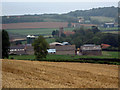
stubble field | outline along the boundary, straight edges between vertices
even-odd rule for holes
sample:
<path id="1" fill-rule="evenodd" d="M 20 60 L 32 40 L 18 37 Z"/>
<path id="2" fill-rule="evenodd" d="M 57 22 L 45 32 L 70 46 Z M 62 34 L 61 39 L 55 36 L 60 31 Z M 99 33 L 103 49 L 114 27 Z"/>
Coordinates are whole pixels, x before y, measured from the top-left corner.
<path id="1" fill-rule="evenodd" d="M 2 60 L 2 78 L 3 82 L 2 87 L 5 88 L 118 88 L 118 67 L 117 65 L 97 64 L 79 63 L 75 63 L 57 62 L 51 62 L 33 61 L 15 60 Z"/>

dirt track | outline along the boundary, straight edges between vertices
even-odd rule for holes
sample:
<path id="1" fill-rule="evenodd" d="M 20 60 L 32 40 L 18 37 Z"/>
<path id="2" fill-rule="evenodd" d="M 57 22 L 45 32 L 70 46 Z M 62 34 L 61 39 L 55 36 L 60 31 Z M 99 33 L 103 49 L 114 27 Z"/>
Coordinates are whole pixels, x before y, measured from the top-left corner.
<path id="1" fill-rule="evenodd" d="M 93 64 L 81 63 L 74 63 L 56 62 L 47 62 L 31 61 L 13 60 L 3 60 L 2 66 L 3 84 L 2 86 L 5 88 L 75 88 L 73 87 L 78 88 L 118 88 L 118 66 L 112 65 Z"/>

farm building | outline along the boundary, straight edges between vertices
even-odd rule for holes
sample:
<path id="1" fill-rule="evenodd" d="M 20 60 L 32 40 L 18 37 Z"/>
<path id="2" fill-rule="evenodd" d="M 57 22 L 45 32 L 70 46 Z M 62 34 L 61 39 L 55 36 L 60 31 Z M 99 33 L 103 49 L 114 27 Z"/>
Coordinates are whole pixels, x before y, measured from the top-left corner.
<path id="1" fill-rule="evenodd" d="M 105 49 L 111 46 L 112 45 L 105 44 L 101 44 L 102 49 Z"/>
<path id="2" fill-rule="evenodd" d="M 27 44 L 32 44 L 34 41 L 36 37 L 33 35 L 28 35 L 27 38 Z"/>
<path id="3" fill-rule="evenodd" d="M 114 27 L 114 23 L 105 23 L 104 26 L 106 28 L 110 28 Z"/>
<path id="4" fill-rule="evenodd" d="M 84 55 L 102 55 L 102 50 L 100 45 L 88 44 L 81 46 L 80 50 L 83 56 Z"/>
<path id="5" fill-rule="evenodd" d="M 55 42 L 50 44 L 50 49 L 55 49 L 56 51 L 56 53 L 54 54 L 61 55 L 75 55 L 75 45 L 71 45 L 67 42 L 59 43 L 60 42 Z"/>
<path id="6" fill-rule="evenodd" d="M 10 49 L 10 53 L 9 54 L 21 55 L 26 54 L 25 47 L 24 45 L 17 45 L 15 46 L 11 46 Z"/>
<path id="7" fill-rule="evenodd" d="M 25 55 L 25 54 L 29 55 L 34 54 L 34 50 L 32 46 L 30 45 L 17 45 L 15 46 L 11 46 L 10 49 L 10 53 L 9 54 L 21 55 Z"/>

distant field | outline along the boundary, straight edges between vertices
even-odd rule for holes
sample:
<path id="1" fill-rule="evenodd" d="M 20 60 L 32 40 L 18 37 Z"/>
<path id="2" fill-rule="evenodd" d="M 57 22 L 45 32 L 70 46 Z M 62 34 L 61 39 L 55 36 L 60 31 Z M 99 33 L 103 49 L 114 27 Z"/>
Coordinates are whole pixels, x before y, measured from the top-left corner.
<path id="1" fill-rule="evenodd" d="M 93 20 L 96 20 L 100 22 L 114 22 L 114 18 L 107 17 L 99 16 L 93 16 L 89 17 Z"/>
<path id="2" fill-rule="evenodd" d="M 59 30 L 59 28 L 32 28 L 30 29 L 8 29 L 6 30 L 10 33 L 22 35 L 29 35 L 27 34 L 34 35 L 41 35 L 39 34 L 44 35 L 51 35 L 53 30 Z M 65 31 L 69 31 L 67 30 L 71 31 L 75 28 L 64 28 Z"/>
<path id="3" fill-rule="evenodd" d="M 9 32 L 15 34 L 26 35 L 30 34 L 31 35 L 37 35 L 42 34 L 40 35 L 48 34 L 46 35 L 52 34 L 52 31 L 57 29 L 55 28 L 49 28 L 51 29 L 47 28 L 35 28 L 33 29 L 12 29 L 6 30 Z"/>
<path id="4" fill-rule="evenodd" d="M 66 27 L 68 26 L 68 23 L 66 22 L 30 22 L 28 23 L 16 23 L 6 24 L 2 24 L 2 28 L 5 29 L 20 29 L 31 28 L 29 29 L 36 28 L 53 28 Z"/>
<path id="5" fill-rule="evenodd" d="M 98 28 L 101 30 L 118 30 L 118 27 L 114 27 L 112 28 Z"/>

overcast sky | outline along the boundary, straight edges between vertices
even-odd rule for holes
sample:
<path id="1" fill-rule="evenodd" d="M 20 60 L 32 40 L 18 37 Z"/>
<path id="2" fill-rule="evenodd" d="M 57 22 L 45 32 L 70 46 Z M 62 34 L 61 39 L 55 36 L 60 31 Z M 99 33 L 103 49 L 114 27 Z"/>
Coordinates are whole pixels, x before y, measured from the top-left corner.
<path id="1" fill-rule="evenodd" d="M 2 2 L 119 2 L 119 0 L 2 0 Z"/>
<path id="2" fill-rule="evenodd" d="M 66 2 L 63 2 L 63 0 L 53 0 L 49 0 L 49 3 L 48 0 L 6 0 L 2 0 L 2 15 L 17 15 L 32 14 L 42 14 L 46 13 L 48 14 L 53 13 L 57 13 L 61 14 L 62 13 L 66 13 L 71 11 L 80 10 L 87 10 L 92 8 L 105 7 L 115 6 L 116 7 L 118 6 L 118 2 L 117 1 L 119 0 L 114 0 L 114 2 L 109 0 L 109 2 L 96 2 L 99 0 L 92 0 L 88 2 L 88 0 L 84 0 L 85 1 L 83 2 L 82 2 L 83 0 L 81 1 L 82 0 L 69 0 L 69 3 L 68 0 L 64 0 Z M 44 2 L 40 2 L 41 1 L 45 1 Z M 13 2 L 16 1 L 18 2 Z M 57 2 L 60 1 L 62 2 Z M 38 2 L 36 1 L 40 1 Z M 22 2 L 23 1 L 25 2 Z M 80 2 L 77 2 L 78 1 Z"/>

